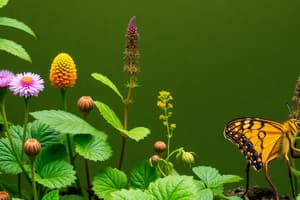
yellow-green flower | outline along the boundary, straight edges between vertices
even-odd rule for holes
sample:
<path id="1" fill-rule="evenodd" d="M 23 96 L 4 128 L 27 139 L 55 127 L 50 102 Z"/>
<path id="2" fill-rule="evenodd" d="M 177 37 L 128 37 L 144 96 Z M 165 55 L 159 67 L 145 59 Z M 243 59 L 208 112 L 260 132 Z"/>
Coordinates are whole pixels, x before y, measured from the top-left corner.
<path id="1" fill-rule="evenodd" d="M 50 73 L 49 78 L 51 82 L 51 83 L 54 87 L 59 88 L 65 89 L 68 88 L 73 87 L 76 81 L 77 77 L 77 73 L 76 66 L 72 58 L 69 54 L 65 53 L 59 53 L 54 59 L 51 65 Z"/>

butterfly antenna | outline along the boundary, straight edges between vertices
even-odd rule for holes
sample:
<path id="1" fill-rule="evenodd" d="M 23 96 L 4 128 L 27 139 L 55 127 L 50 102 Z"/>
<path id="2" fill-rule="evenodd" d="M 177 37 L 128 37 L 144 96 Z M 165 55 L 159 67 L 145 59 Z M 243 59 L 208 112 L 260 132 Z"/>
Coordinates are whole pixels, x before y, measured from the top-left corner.
<path id="1" fill-rule="evenodd" d="M 286 102 L 287 109 L 288 107 L 289 115 L 291 118 L 296 118 L 296 115 L 295 117 L 293 110 L 292 112 L 291 106 L 287 103 Z"/>

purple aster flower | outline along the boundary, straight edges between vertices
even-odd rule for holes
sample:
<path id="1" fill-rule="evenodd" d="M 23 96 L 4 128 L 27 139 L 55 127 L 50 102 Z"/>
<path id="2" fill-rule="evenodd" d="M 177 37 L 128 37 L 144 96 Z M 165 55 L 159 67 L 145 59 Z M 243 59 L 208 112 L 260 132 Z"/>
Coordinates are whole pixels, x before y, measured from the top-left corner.
<path id="1" fill-rule="evenodd" d="M 19 94 L 17 95 L 23 96 L 26 98 L 32 96 L 38 96 L 39 92 L 43 90 L 44 88 L 44 81 L 40 76 L 40 75 L 29 72 L 24 72 L 26 73 L 20 73 L 15 75 L 13 79 L 11 81 L 9 85 L 9 88 L 13 93 L 15 95 Z"/>
<path id="2" fill-rule="evenodd" d="M 5 70 L 0 70 L 0 88 L 5 88 L 9 86 L 9 84 L 11 81 L 14 75 L 11 71 Z"/>

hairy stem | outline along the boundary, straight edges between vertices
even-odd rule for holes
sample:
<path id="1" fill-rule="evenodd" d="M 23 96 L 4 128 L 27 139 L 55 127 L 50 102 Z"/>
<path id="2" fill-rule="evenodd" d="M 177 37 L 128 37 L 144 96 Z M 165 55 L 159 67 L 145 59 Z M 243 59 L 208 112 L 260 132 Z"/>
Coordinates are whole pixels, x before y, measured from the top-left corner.
<path id="1" fill-rule="evenodd" d="M 23 99 L 25 100 L 25 104 L 24 117 L 23 132 L 22 141 L 22 147 L 24 146 L 26 138 L 27 132 L 28 119 L 29 111 L 29 99 L 27 98 Z M 24 148 L 22 148 L 21 160 L 23 161 L 24 155 Z"/>
<path id="2" fill-rule="evenodd" d="M 36 189 L 35 174 L 34 159 L 35 158 L 30 158 L 31 160 L 31 172 L 32 182 L 32 186 L 34 198 L 34 200 L 38 200 L 37 189 Z"/>

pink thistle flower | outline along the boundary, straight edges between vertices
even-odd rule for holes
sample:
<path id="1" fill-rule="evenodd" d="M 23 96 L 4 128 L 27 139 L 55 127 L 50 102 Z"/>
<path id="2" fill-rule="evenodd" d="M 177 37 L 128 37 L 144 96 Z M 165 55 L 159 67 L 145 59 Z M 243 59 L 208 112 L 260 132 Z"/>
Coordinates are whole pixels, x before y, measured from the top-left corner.
<path id="1" fill-rule="evenodd" d="M 14 75 L 11 71 L 5 70 L 0 70 L 0 88 L 5 88 L 9 86 L 9 84 L 11 81 Z"/>
<path id="2" fill-rule="evenodd" d="M 128 32 L 133 34 L 134 33 L 137 31 L 136 21 L 136 17 L 134 15 L 130 20 L 128 24 L 127 32 L 128 30 Z"/>
<path id="3" fill-rule="evenodd" d="M 39 92 L 41 92 L 44 88 L 44 81 L 40 76 L 40 75 L 29 72 L 24 72 L 26 73 L 20 73 L 15 75 L 13 79 L 11 81 L 9 85 L 9 89 L 13 92 L 14 95 L 17 95 L 22 96 L 26 98 L 32 96 L 38 96 Z"/>

